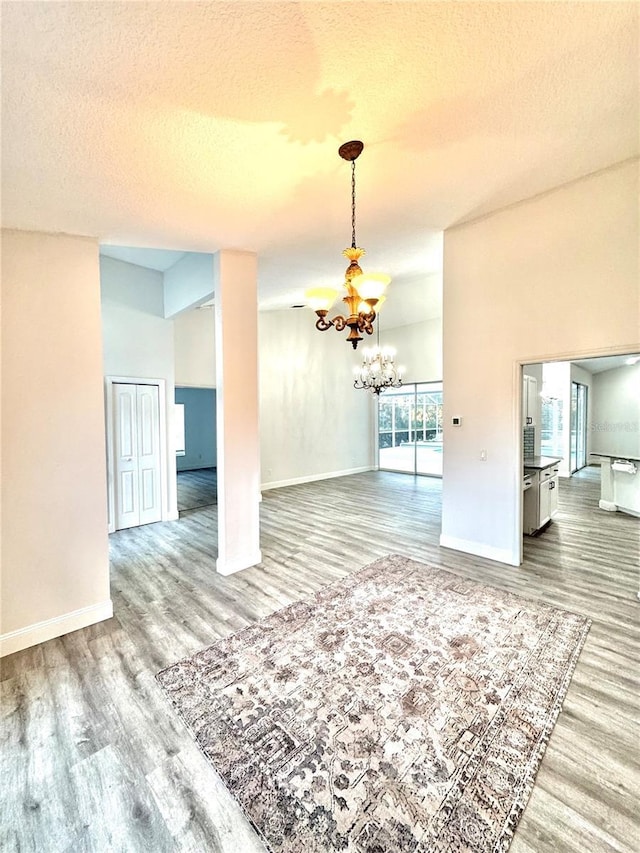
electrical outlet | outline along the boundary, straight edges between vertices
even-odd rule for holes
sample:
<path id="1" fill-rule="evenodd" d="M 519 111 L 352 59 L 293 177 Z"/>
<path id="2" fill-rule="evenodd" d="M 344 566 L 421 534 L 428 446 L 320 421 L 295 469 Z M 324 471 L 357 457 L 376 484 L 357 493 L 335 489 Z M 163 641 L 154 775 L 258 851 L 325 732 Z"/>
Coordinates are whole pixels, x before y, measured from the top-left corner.
<path id="1" fill-rule="evenodd" d="M 485 462 L 487 461 L 487 453 L 486 449 L 482 449 L 480 453 L 480 461 Z"/>

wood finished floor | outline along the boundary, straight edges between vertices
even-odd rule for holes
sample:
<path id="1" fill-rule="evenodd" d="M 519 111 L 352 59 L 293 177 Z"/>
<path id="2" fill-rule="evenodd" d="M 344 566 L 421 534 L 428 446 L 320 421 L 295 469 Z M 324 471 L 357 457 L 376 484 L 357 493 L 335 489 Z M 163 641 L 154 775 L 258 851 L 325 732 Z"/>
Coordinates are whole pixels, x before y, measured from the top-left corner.
<path id="1" fill-rule="evenodd" d="M 207 506 L 215 505 L 217 501 L 217 468 L 210 468 L 177 472 L 177 506 L 179 513 Z"/>
<path id="2" fill-rule="evenodd" d="M 640 783 L 638 675 L 639 641 L 638 565 L 640 521 L 598 510 L 598 471 L 591 470 L 560 485 L 561 512 L 543 536 L 525 539 L 525 564 L 518 569 L 438 548 L 441 481 L 380 471 L 266 492 L 261 508 L 263 564 L 227 578 L 215 574 L 216 507 L 190 512 L 178 521 L 121 531 L 111 536 L 113 619 L 5 658 L 1 666 L 2 710 L 0 785 L 0 850 L 43 853 L 90 851 L 222 851 L 226 853 L 256 853 L 264 847 L 172 711 L 154 680 L 156 671 L 389 552 L 406 554 L 481 581 L 586 614 L 594 620 L 527 807 L 512 843 L 511 853 L 565 853 L 577 851 L 639 851 L 638 794 Z"/>

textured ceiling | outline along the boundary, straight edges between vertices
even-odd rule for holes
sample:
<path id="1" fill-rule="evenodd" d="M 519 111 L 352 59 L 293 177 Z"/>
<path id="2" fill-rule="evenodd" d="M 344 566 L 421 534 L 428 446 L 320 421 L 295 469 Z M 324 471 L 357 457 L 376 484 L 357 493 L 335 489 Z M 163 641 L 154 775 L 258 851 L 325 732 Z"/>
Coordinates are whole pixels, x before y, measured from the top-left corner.
<path id="1" fill-rule="evenodd" d="M 386 269 L 399 286 L 440 268 L 440 230 L 638 154 L 638 7 L 637 3 L 466 2 L 304 2 L 2 2 L 2 217 L 4 226 L 91 235 L 107 243 L 207 252 L 226 247 L 258 252 L 262 304 L 292 304 L 307 286 L 339 280 L 345 264 L 340 253 L 349 240 L 349 168 L 337 155 L 338 144 L 353 137 L 365 140 L 365 150 L 358 163 L 358 242 L 368 249 L 364 269 Z"/>
<path id="2" fill-rule="evenodd" d="M 634 357 L 640 358 L 640 354 L 636 355 L 616 356 L 609 356 L 582 360 L 571 362 L 574 364 L 585 369 L 593 374 L 602 372 L 628 365 L 630 359 Z"/>

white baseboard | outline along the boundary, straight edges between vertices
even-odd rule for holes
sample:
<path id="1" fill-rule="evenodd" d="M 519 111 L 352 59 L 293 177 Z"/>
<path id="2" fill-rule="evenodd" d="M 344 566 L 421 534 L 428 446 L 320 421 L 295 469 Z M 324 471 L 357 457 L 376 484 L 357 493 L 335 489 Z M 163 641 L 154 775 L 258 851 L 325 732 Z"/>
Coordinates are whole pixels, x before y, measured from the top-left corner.
<path id="1" fill-rule="evenodd" d="M 640 517 L 640 513 L 631 508 L 623 507 L 619 505 L 614 502 L 601 499 L 599 501 L 599 507 L 604 510 L 612 512 L 616 512 L 616 511 L 636 517 Z"/>
<path id="2" fill-rule="evenodd" d="M 601 499 L 599 501 L 599 508 L 608 511 L 613 512 L 617 511 L 618 507 L 614 502 Z"/>
<path id="3" fill-rule="evenodd" d="M 514 566 L 520 566 L 517 555 L 514 557 L 513 553 L 506 549 L 502 549 L 489 546 L 474 541 L 462 539 L 441 534 L 439 541 L 439 546 L 466 553 Z"/>
<path id="4" fill-rule="evenodd" d="M 376 470 L 373 466 L 365 466 L 355 468 L 323 473 L 322 474 L 310 475 L 285 480 L 275 481 L 261 484 L 262 491 L 288 486 L 312 482 L 339 477 Z"/>
<path id="5" fill-rule="evenodd" d="M 113 613 L 113 607 L 111 599 L 97 604 L 93 605 L 9 632 L 0 636 L 0 657 L 2 657 L 88 626 L 112 617 Z"/>
<path id="6" fill-rule="evenodd" d="M 262 562 L 262 554 L 260 549 L 249 554 L 242 558 L 238 558 L 231 560 L 225 560 L 219 557 L 216 561 L 216 570 L 219 574 L 227 576 L 237 572 L 254 566 Z"/>

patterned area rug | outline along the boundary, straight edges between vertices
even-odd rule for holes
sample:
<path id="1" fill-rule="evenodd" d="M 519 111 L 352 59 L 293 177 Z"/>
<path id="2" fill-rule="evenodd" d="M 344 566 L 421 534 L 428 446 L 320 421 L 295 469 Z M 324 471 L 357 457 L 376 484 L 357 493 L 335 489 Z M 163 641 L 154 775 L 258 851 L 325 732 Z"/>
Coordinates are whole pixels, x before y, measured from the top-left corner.
<path id="1" fill-rule="evenodd" d="M 157 678 L 204 752 L 272 851 L 287 853 L 416 853 L 506 851 L 524 807 L 590 625 L 586 618 L 492 588 L 399 556 L 389 556 L 297 603 L 162 671 Z"/>

